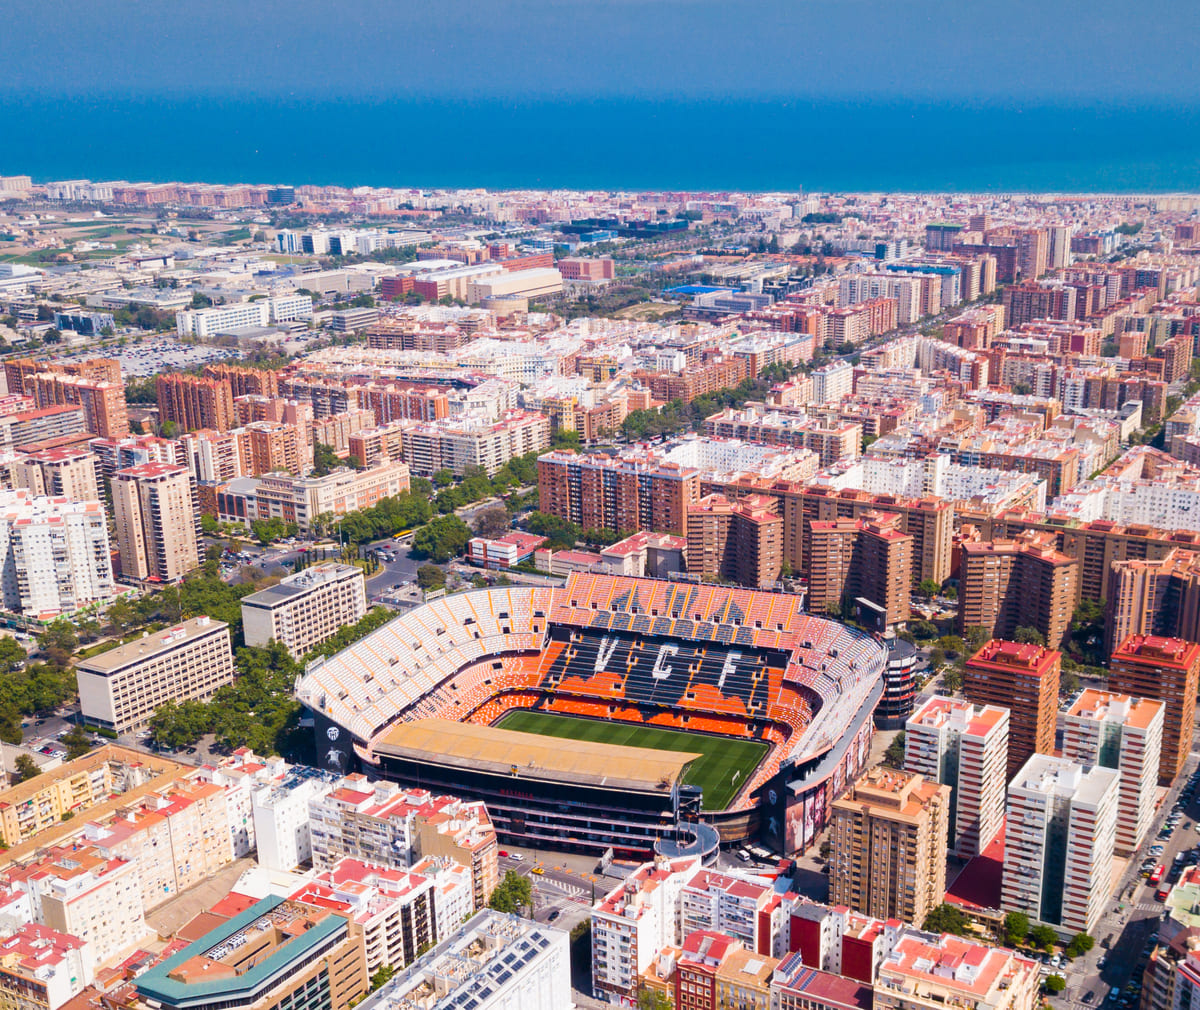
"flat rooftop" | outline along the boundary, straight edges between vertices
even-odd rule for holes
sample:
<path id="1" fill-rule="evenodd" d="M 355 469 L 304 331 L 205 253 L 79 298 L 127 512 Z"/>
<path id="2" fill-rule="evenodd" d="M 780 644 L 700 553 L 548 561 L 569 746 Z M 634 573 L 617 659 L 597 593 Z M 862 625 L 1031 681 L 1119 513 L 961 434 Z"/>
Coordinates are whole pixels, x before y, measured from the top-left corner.
<path id="1" fill-rule="evenodd" d="M 330 562 L 313 566 L 286 577 L 278 583 L 244 597 L 241 601 L 242 606 L 270 609 L 282 603 L 302 596 L 323 585 L 331 583 L 356 573 L 362 578 L 362 570 L 354 566 Z"/>
<path id="2" fill-rule="evenodd" d="M 702 755 L 698 753 L 667 751 L 564 739 L 437 719 L 401 723 L 383 734 L 374 749 L 379 755 L 421 759 L 435 763 L 528 779 L 564 781 L 606 788 L 632 788 L 640 791 L 669 789 L 680 777 L 688 764 Z"/>
<path id="3" fill-rule="evenodd" d="M 142 637 L 78 663 L 79 670 L 105 675 L 137 662 L 143 661 L 161 652 L 171 651 L 189 642 L 226 629 L 226 624 L 206 616 L 200 616 L 147 636 Z"/>

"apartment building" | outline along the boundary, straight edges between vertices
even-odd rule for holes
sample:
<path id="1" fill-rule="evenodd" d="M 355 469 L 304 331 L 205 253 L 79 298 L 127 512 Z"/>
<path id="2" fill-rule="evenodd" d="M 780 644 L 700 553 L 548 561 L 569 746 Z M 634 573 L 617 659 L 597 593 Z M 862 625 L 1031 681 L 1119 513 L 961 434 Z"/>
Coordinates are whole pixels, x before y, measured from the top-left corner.
<path id="1" fill-rule="evenodd" d="M 877 512 L 866 512 L 856 519 L 816 520 L 808 523 L 808 567 L 805 571 L 809 581 L 808 608 L 815 613 L 824 613 L 834 607 L 840 612 L 844 605 L 861 598 L 875 605 L 884 624 L 889 625 L 909 620 L 914 538 L 900 530 L 900 515 Z"/>
<path id="2" fill-rule="evenodd" d="M 1062 755 L 1079 764 L 1118 769 L 1120 777 L 1115 846 L 1117 856 L 1130 856 L 1140 845 L 1153 820 L 1162 744 L 1165 703 L 1154 699 L 1138 698 L 1088 688 L 1081 693 L 1065 716 Z"/>
<path id="3" fill-rule="evenodd" d="M 706 581 L 732 580 L 742 585 L 758 588 L 771 588 L 778 580 L 782 563 L 782 520 L 775 512 L 776 501 L 768 496 L 751 495 L 732 501 L 720 494 L 712 494 L 687 507 L 687 571 Z"/>
<path id="4" fill-rule="evenodd" d="M 85 448 L 48 448 L 25 454 L 13 462 L 11 471 L 14 488 L 25 488 L 40 496 L 62 497 L 75 502 L 102 501 L 100 461 L 96 454 Z"/>
<path id="5" fill-rule="evenodd" d="M 472 918 L 462 929 L 430 951 L 419 963 L 400 973 L 360 1004 L 363 1010 L 392 1010 L 410 1007 L 468 1007 L 472 1010 L 558 1010 L 571 1004 L 570 953 L 567 931 L 489 909 Z"/>
<path id="6" fill-rule="evenodd" d="M 83 407 L 61 405 L 23 411 L 0 416 L 0 450 L 18 450 L 24 447 L 37 447 L 53 441 L 59 447 L 84 444 L 90 436 Z"/>
<path id="7" fill-rule="evenodd" d="M 230 380 L 201 377 L 178 373 L 161 374 L 156 377 L 156 391 L 160 422 L 172 422 L 181 432 L 202 429 L 227 430 L 235 425 L 235 413 Z"/>
<path id="8" fill-rule="evenodd" d="M 1131 635 L 1177 637 L 1192 641 L 1200 641 L 1200 552 L 1174 548 L 1164 557 L 1156 560 L 1144 559 L 1112 560 L 1109 567 L 1106 598 L 1105 646 L 1110 653 Z"/>
<path id="9" fill-rule="evenodd" d="M 332 637 L 344 626 L 352 625 L 365 616 L 367 609 L 364 573 L 359 567 L 329 562 L 314 565 L 284 577 L 278 584 L 242 598 L 241 607 L 244 639 L 248 646 L 264 646 L 273 640 L 282 643 L 295 659 L 300 659 L 316 646 Z"/>
<path id="10" fill-rule="evenodd" d="M 39 372 L 24 379 L 24 391 L 33 397 L 38 408 L 66 405 L 82 407 L 86 424 L 88 430 L 103 438 L 124 438 L 130 433 L 124 384 L 119 378 L 115 381 L 51 372 Z"/>
<path id="11" fill-rule="evenodd" d="M 836 404 L 853 391 L 853 368 L 847 361 L 839 360 L 813 370 L 811 374 L 813 385 L 813 401 L 817 404 Z"/>
<path id="12" fill-rule="evenodd" d="M 170 956 L 137 975 L 133 982 L 138 999 L 126 1010 L 185 1010 L 198 1004 L 239 1005 L 249 1010 L 304 1006 L 329 1010 L 348 1010 L 369 991 L 362 929 L 343 914 L 272 895 L 255 902 L 244 910 L 220 922 Z"/>
<path id="13" fill-rule="evenodd" d="M 945 889 L 945 855 L 948 843 L 950 787 L 926 780 L 922 775 L 892 771 L 881 766 L 871 770 L 832 805 L 830 888 L 830 901 L 881 918 L 897 918 L 907 922 L 922 922 L 927 912 L 941 903 Z"/>
<path id="14" fill-rule="evenodd" d="M 131 581 L 160 584 L 177 582 L 199 565 L 200 524 L 195 479 L 186 467 L 162 463 L 147 463 L 115 472 L 112 483 L 113 515 L 120 557 L 122 578 Z"/>
<path id="15" fill-rule="evenodd" d="M 309 802 L 322 798 L 333 790 L 338 781 L 337 775 L 309 766 L 287 766 L 284 775 L 251 792 L 251 810 L 259 864 L 269 870 L 290 872 L 313 858 L 313 831 L 310 822 Z"/>
<path id="16" fill-rule="evenodd" d="M 680 945 L 680 904 L 683 887 L 702 869 L 700 857 L 686 857 L 673 860 L 658 856 L 652 863 L 642 864 L 620 885 L 598 901 L 592 909 L 591 957 L 593 989 L 611 998 L 631 1000 L 637 997 L 639 979 L 664 947 Z"/>
<path id="17" fill-rule="evenodd" d="M 1040 975 L 1037 962 L 1012 950 L 986 946 L 965 938 L 948 934 L 934 935 L 907 928 L 881 966 L 874 990 L 874 1007 L 878 1010 L 942 1010 L 946 1006 L 968 1007 L 978 1010 L 1032 1010 L 1039 1005 Z"/>
<path id="18" fill-rule="evenodd" d="M 754 407 L 729 407 L 705 419 L 705 435 L 716 438 L 733 438 L 755 443 L 807 448 L 816 453 L 823 468 L 840 461 L 857 459 L 861 455 L 864 429 L 860 423 L 825 421 L 818 417 L 792 411 L 764 410 Z"/>
<path id="19" fill-rule="evenodd" d="M 37 619 L 51 618 L 110 600 L 115 588 L 109 542 L 107 518 L 99 501 L 71 501 L 61 497 L 36 497 L 24 490 L 0 491 L 0 599 L 5 610 Z"/>
<path id="20" fill-rule="evenodd" d="M 22 923 L 0 941 L 0 1005 L 10 1010 L 56 1010 L 93 982 L 94 975 L 94 959 L 90 946 L 78 938 L 35 923 Z"/>
<path id="21" fill-rule="evenodd" d="M 349 456 L 356 459 L 362 466 L 373 466 L 380 462 L 404 460 L 403 445 L 405 424 L 401 421 L 394 421 L 387 424 L 370 427 L 350 434 L 348 440 Z"/>
<path id="22" fill-rule="evenodd" d="M 1057 648 L 1069 630 L 1077 598 L 1078 562 L 1055 548 L 1049 535 L 1028 534 L 1016 541 L 963 542 L 961 548 L 958 630 L 961 635 L 970 627 L 983 627 L 990 636 L 1011 639 L 1019 626 L 1036 627 L 1051 648 Z"/>
<path id="23" fill-rule="evenodd" d="M 701 869 L 684 884 L 680 896 L 680 931 L 684 937 L 701 930 L 711 930 L 737 939 L 752 953 L 767 956 L 785 953 L 787 916 L 773 887 L 761 880 Z"/>
<path id="24" fill-rule="evenodd" d="M 437 933 L 436 891 L 432 880 L 416 873 L 373 866 L 356 860 L 344 859 L 289 894 L 289 900 L 330 910 L 355 923 L 363 932 L 366 971 L 368 978 L 385 965 L 399 970 L 414 961 L 420 952 L 447 938 Z M 465 915 L 473 911 L 468 903 Z"/>
<path id="25" fill-rule="evenodd" d="M 220 687 L 233 681 L 234 669 L 228 625 L 205 616 L 200 616 L 81 661 L 77 666 L 81 712 L 87 721 L 122 734 L 146 727 L 155 710 L 167 700 L 208 699 Z"/>
<path id="26" fill-rule="evenodd" d="M 224 362 L 205 365 L 202 372 L 203 377 L 230 382 L 232 394 L 235 398 L 246 396 L 262 396 L 274 398 L 279 396 L 279 373 L 273 370 L 241 367 Z M 311 314 L 311 299 L 307 296 L 295 296 L 301 308 L 306 301 Z M 284 418 L 270 418 L 278 421 Z"/>
<path id="27" fill-rule="evenodd" d="M 8 867 L 0 877 L 0 881 L 9 888 L 24 891 L 29 897 L 35 922 L 61 933 L 76 937 L 88 945 L 98 965 L 129 952 L 146 939 L 148 931 L 144 918 L 138 865 L 132 861 L 106 858 L 86 843 L 42 848 L 31 861 Z"/>
<path id="28" fill-rule="evenodd" d="M 335 787 L 313 796 L 308 807 L 313 865 L 325 869 L 341 858 L 350 857 L 385 866 L 408 867 L 419 857 L 443 857 L 470 868 L 475 908 L 483 908 L 498 882 L 498 848 L 495 830 L 483 802 L 467 802 L 452 796 L 436 796 L 422 789 L 404 789 L 391 782 L 371 781 L 356 773 L 336 782 Z"/>
<path id="29" fill-rule="evenodd" d="M 904 770 L 951 787 L 948 834 L 953 850 L 960 859 L 970 859 L 984 851 L 1003 827 L 1004 819 L 1010 717 L 1008 709 L 990 705 L 979 706 L 957 699 L 935 696 L 923 704 L 906 722 Z"/>
<path id="30" fill-rule="evenodd" d="M 1183 770 L 1192 746 L 1197 697 L 1200 686 L 1200 644 L 1176 638 L 1147 635 L 1132 635 L 1121 642 L 1111 655 L 1108 686 L 1112 691 L 1138 698 L 1156 699 L 1164 703 L 1162 741 L 1158 778 L 1159 785 L 1169 786 Z"/>
<path id="31" fill-rule="evenodd" d="M 771 977 L 772 1010 L 873 1010 L 873 995 L 871 985 L 832 973 L 809 967 L 799 953 L 791 953 L 777 965 Z"/>
<path id="32" fill-rule="evenodd" d="M 491 476 L 510 459 L 547 448 L 550 444 L 550 421 L 545 415 L 529 411 L 508 411 L 496 420 L 471 416 L 454 417 L 431 423 L 405 422 L 401 437 L 401 452 L 411 471 L 427 476 L 443 469 L 449 469 L 457 476 L 463 476 L 468 467 L 481 467 Z"/>
<path id="33" fill-rule="evenodd" d="M 244 473 L 252 476 L 277 471 L 285 471 L 299 476 L 312 466 L 313 452 L 304 429 L 298 425 L 284 422 L 257 421 L 246 424 L 238 433 L 245 462 Z"/>
<path id="34" fill-rule="evenodd" d="M 1035 753 L 1009 785 L 1001 908 L 1026 914 L 1030 919 L 1061 927 L 1072 932 L 1091 933 L 1104 912 L 1111 892 L 1120 774 L 1114 769 L 1080 765 L 1067 759 Z"/>
<path id="35" fill-rule="evenodd" d="M 263 476 L 255 493 L 255 506 L 258 518 L 279 518 L 296 524 L 304 532 L 311 530 L 314 520 L 321 516 L 334 517 L 372 507 L 384 498 L 396 496 L 410 489 L 409 467 L 404 462 L 388 462 L 359 471 L 340 467 L 323 476 L 300 477 L 281 473 L 271 473 Z"/>
<path id="36" fill-rule="evenodd" d="M 1061 667 L 1061 653 L 1032 644 L 1023 644 L 993 639 L 984 645 L 965 665 L 962 692 L 965 699 L 975 705 L 1007 708 L 1010 714 L 1006 774 L 1008 780 L 1036 753 L 1053 753 Z"/>

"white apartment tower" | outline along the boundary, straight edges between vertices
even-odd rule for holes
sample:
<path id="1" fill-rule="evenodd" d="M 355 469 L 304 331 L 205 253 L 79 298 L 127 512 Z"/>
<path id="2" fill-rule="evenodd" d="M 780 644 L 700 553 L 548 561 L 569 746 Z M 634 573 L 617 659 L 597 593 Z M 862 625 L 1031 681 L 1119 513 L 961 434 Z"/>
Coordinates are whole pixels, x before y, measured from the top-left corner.
<path id="1" fill-rule="evenodd" d="M 1111 891 L 1120 774 L 1115 769 L 1080 765 L 1067 759 L 1035 753 L 1012 780 L 1009 788 L 1001 908 L 1024 913 L 1032 919 L 1076 932 L 1092 932 Z"/>
<path id="2" fill-rule="evenodd" d="M 965 701 L 936 696 L 927 701 L 905 724 L 905 770 L 922 774 L 928 779 L 952 787 L 949 838 L 955 854 L 964 859 L 971 858 L 986 849 L 1000 831 L 1004 821 L 1006 773 L 1009 730 L 1009 710 L 998 706 L 977 706 Z"/>
<path id="3" fill-rule="evenodd" d="M 1066 715 L 1063 742 L 1063 756 L 1078 763 L 1117 769 L 1120 775 L 1115 851 L 1120 857 L 1132 854 L 1145 836 L 1154 816 L 1156 787 L 1159 771 L 1165 704 L 1160 700 L 1137 698 L 1087 688 L 1078 698 Z"/>

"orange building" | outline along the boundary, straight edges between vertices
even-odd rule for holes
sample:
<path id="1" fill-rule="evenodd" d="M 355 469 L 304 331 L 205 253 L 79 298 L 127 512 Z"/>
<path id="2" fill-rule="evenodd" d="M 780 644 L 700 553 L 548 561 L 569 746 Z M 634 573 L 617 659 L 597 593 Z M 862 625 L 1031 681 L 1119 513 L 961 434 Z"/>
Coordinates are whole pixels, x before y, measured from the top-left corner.
<path id="1" fill-rule="evenodd" d="M 225 431 L 234 426 L 235 414 L 230 380 L 198 377 L 184 374 L 161 374 L 156 377 L 156 390 L 160 422 L 174 422 L 182 432 L 204 428 Z"/>
<path id="2" fill-rule="evenodd" d="M 900 515 L 870 511 L 855 519 L 816 520 L 810 523 L 809 567 L 806 571 L 809 586 L 808 607 L 813 613 L 824 613 L 827 609 L 836 608 L 840 611 L 846 601 L 862 597 L 882 608 L 888 625 L 909 619 L 913 556 L 913 537 L 900 530 Z"/>
<path id="3" fill-rule="evenodd" d="M 1131 635 L 1120 644 L 1111 657 L 1108 684 L 1110 690 L 1131 696 L 1158 699 L 1165 703 L 1162 744 L 1158 778 L 1159 784 L 1169 786 L 1182 771 L 1192 747 L 1197 697 L 1200 686 L 1200 644 L 1176 638 L 1147 635 Z"/>
<path id="4" fill-rule="evenodd" d="M 687 508 L 687 566 L 690 573 L 708 581 L 733 580 L 742 585 L 758 588 L 769 588 L 778 580 L 782 562 L 782 521 L 775 510 L 775 499 L 761 495 L 750 495 L 733 502 L 721 494 L 711 494 Z"/>

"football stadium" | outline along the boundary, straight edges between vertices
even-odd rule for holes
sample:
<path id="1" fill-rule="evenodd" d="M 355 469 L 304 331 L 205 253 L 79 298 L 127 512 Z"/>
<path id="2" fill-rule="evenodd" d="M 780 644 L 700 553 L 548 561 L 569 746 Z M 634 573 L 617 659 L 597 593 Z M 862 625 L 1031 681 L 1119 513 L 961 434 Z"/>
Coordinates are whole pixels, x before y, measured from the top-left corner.
<path id="1" fill-rule="evenodd" d="M 576 572 L 562 588 L 512 586 L 467 592 L 437 599 L 404 613 L 335 656 L 311 663 L 297 683 L 297 697 L 313 715 L 321 765 L 330 771 L 364 770 L 373 776 L 486 801 L 500 837 L 509 844 L 641 858 L 652 852 L 709 851 L 718 845 L 758 840 L 785 854 L 804 850 L 824 827 L 828 806 L 866 765 L 873 729 L 872 715 L 882 693 L 886 651 L 875 636 L 801 611 L 799 598 L 781 593 Z"/>

